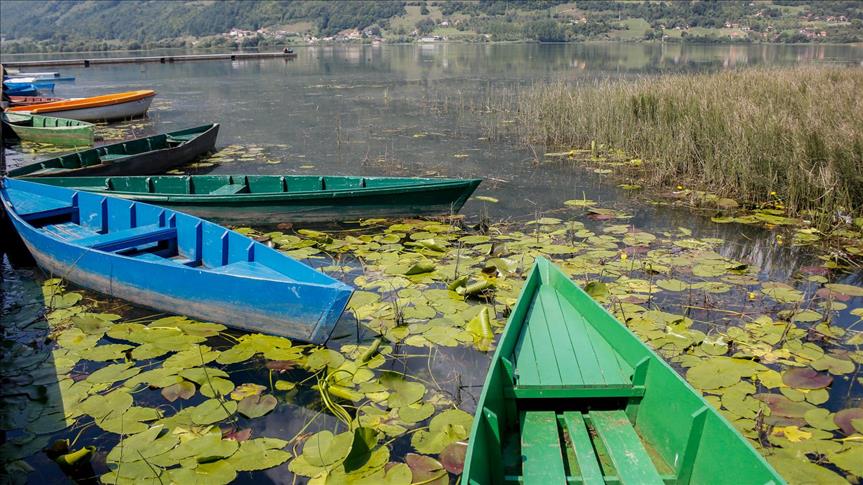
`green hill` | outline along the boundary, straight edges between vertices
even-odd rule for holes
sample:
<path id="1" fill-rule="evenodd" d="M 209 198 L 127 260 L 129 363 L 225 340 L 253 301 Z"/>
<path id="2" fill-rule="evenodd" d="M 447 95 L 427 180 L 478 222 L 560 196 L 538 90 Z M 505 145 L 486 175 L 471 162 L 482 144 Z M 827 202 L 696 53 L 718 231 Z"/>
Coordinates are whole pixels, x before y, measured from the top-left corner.
<path id="1" fill-rule="evenodd" d="M 228 47 L 283 44 L 305 36 L 330 37 L 349 28 L 367 31 L 351 38 L 372 36 L 394 41 L 412 41 L 424 36 L 434 35 L 452 40 L 475 41 L 527 40 L 554 41 L 614 40 L 629 41 L 655 40 L 701 42 L 863 42 L 863 1 L 778 0 L 753 2 L 744 0 L 644 2 L 595 0 L 569 1 L 560 0 L 400 1 L 325 1 L 274 0 L 260 1 L 216 0 L 178 1 L 152 0 L 0 0 L 0 32 L 3 52 L 20 52 L 66 50 L 95 50 L 167 46 Z M 226 35 L 232 28 L 253 31 L 264 28 L 268 30 L 239 37 Z"/>

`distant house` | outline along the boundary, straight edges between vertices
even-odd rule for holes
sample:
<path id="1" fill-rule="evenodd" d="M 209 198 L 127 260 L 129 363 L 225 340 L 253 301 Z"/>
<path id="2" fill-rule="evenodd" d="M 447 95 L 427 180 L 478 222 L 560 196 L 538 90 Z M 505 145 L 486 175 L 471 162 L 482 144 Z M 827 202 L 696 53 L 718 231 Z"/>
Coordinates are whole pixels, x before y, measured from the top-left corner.
<path id="1" fill-rule="evenodd" d="M 425 43 L 430 43 L 434 42 L 443 41 L 443 37 L 439 36 L 435 35 L 437 36 L 431 36 L 423 37 L 418 40 L 418 42 Z"/>

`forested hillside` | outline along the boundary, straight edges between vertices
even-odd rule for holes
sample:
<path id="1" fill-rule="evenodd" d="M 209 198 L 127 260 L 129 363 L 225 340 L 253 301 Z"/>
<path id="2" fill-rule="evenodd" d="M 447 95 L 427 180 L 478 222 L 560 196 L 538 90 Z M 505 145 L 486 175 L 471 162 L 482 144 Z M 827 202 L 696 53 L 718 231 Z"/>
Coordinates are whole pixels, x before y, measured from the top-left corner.
<path id="1" fill-rule="evenodd" d="M 601 0 L 517 0 L 441 1 L 429 0 L 395 1 L 205 0 L 189 1 L 137 0 L 0 0 L 0 30 L 3 53 L 64 50 L 101 50 L 121 48 L 180 47 L 248 47 L 322 41 L 369 41 L 410 42 L 423 38 L 474 42 L 531 40 L 549 42 L 596 40 L 695 42 L 823 42 L 838 43 L 863 41 L 863 1 L 778 0 L 753 2 L 748 0 L 640 2 Z"/>

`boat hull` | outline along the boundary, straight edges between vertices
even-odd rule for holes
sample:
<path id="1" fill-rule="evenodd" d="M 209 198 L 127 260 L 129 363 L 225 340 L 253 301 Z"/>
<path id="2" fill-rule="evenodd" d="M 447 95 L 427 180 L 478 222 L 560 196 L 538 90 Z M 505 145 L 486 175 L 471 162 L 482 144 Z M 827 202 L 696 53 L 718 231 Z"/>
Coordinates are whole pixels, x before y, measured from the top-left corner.
<path id="1" fill-rule="evenodd" d="M 185 266 L 168 261 L 158 262 L 83 247 L 48 234 L 30 224 L 16 214 L 4 190 L 3 200 L 7 213 L 19 235 L 39 266 L 49 274 L 110 296 L 121 298 L 138 305 L 166 312 L 178 312 L 201 320 L 219 322 L 242 330 L 268 333 L 316 343 L 323 343 L 333 330 L 352 293 L 351 288 L 338 282 L 329 285 L 307 284 L 299 280 L 282 279 L 278 281 L 254 276 L 242 277 L 214 271 L 210 268 Z M 205 232 L 227 230 L 203 221 Z M 78 193 L 80 203 L 88 203 L 81 198 L 102 198 L 98 195 Z M 317 272 L 291 259 L 293 265 L 300 266 L 320 277 Z M 7 185 L 23 184 L 38 185 L 9 179 Z M 262 247 L 257 252 L 268 252 L 270 248 Z M 173 214 L 169 212 L 164 215 L 169 219 Z M 267 257 L 288 257 L 272 254 Z M 144 213 L 140 205 L 136 212 Z M 244 238 L 250 244 L 260 244 Z M 190 216 L 176 214 L 181 218 Z M 67 190 L 49 187 L 54 190 Z"/>
<path id="2" fill-rule="evenodd" d="M 782 478 L 738 431 L 673 369 L 619 321 L 543 257 L 537 259 L 498 343 L 478 402 L 467 451 L 462 480 L 466 484 L 624 483 L 655 484 L 785 484 Z"/>
<path id="3" fill-rule="evenodd" d="M 327 192 L 254 194 L 238 194 L 227 196 L 199 195 L 195 196 L 146 194 L 103 190 L 105 185 L 88 187 L 80 184 L 79 189 L 100 192 L 123 198 L 155 204 L 190 213 L 196 216 L 228 223 L 318 222 L 383 217 L 408 217 L 441 215 L 457 213 L 468 199 L 481 181 L 476 179 L 432 182 L 421 185 L 409 185 L 372 189 L 339 190 Z M 74 183 L 76 179 L 62 179 L 50 180 L 46 178 L 47 183 L 63 185 Z"/>
<path id="4" fill-rule="evenodd" d="M 145 98 L 116 104 L 86 108 L 68 110 L 46 111 L 38 112 L 45 115 L 90 122 L 101 121 L 114 121 L 142 117 L 149 109 L 153 99 L 153 96 Z"/>
<path id="5" fill-rule="evenodd" d="M 21 140 L 52 144 L 60 146 L 83 147 L 93 146 L 95 126 L 89 123 L 66 119 L 40 116 L 36 115 L 22 115 L 10 112 L 7 116 L 10 127 Z M 30 126 L 21 123 L 29 122 Z"/>

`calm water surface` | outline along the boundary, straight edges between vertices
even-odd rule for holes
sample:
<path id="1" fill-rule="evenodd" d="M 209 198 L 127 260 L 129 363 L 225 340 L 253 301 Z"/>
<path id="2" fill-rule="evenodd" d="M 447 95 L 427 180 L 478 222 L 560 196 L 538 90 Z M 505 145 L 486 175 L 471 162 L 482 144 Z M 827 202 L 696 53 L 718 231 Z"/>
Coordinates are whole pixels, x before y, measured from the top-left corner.
<path id="1" fill-rule="evenodd" d="M 611 44 L 559 45 L 478 45 L 436 44 L 411 46 L 346 46 L 297 48 L 297 59 L 280 59 L 99 66 L 91 68 L 37 68 L 33 70 L 61 70 L 63 76 L 76 76 L 75 83 L 57 83 L 56 96 L 77 97 L 137 89 L 154 89 L 159 92 L 147 123 L 137 130 L 144 135 L 215 122 L 222 123 L 218 147 L 234 144 L 263 146 L 269 158 L 280 163 L 246 163 L 238 161 L 213 168 L 212 173 L 309 174 L 479 177 L 486 179 L 476 194 L 499 198 L 498 204 L 472 200 L 461 210 L 471 222 L 486 214 L 493 220 L 527 220 L 559 210 L 563 200 L 586 197 L 632 213 L 634 226 L 655 233 L 683 226 L 694 231 L 693 237 L 718 237 L 726 242 L 717 251 L 760 267 L 762 278 L 783 281 L 812 258 L 805 251 L 778 246 L 769 231 L 737 225 L 719 225 L 685 210 L 659 207 L 638 201 L 601 176 L 561 162 L 535 164 L 534 151 L 506 140 L 489 140 L 486 123 L 476 109 L 494 89 L 548 80 L 574 81 L 680 72 L 711 71 L 749 66 L 812 64 L 861 66 L 863 46 L 702 46 Z M 471 401 L 479 391 L 487 361 L 477 352 L 447 351 L 434 361 L 436 375 L 464 374 L 464 399 Z M 316 412 L 297 402 L 258 420 L 257 436 L 291 436 Z M 14 304 L 21 287 L 34 280 L 31 271 L 4 265 L 4 309 Z M 284 467 L 263 473 L 274 482 L 290 481 Z M 47 57 L 43 56 L 4 56 L 4 60 Z M 15 155 L 16 162 L 31 162 L 34 157 Z M 422 360 L 416 373 L 428 372 Z M 859 281 L 859 275 L 849 275 L 847 282 Z M 264 221 L 249 221 L 254 227 Z M 462 408 L 472 410 L 470 401 Z"/>

